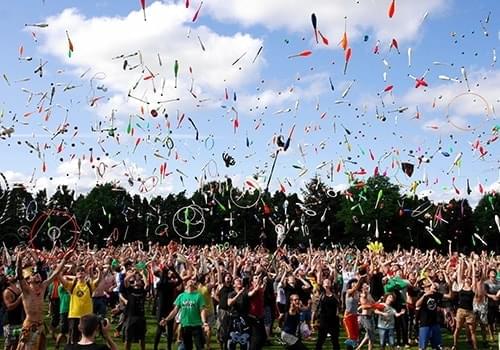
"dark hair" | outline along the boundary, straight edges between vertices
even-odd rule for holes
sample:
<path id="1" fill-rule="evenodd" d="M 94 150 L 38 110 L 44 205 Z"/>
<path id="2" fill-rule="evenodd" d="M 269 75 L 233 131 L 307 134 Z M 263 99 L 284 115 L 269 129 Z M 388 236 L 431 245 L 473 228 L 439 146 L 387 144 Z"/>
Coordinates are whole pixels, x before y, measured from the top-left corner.
<path id="1" fill-rule="evenodd" d="M 82 334 L 86 337 L 91 337 L 98 329 L 100 325 L 100 321 L 99 317 L 93 314 L 89 314 L 89 315 L 82 316 L 80 319 L 79 327 Z"/>

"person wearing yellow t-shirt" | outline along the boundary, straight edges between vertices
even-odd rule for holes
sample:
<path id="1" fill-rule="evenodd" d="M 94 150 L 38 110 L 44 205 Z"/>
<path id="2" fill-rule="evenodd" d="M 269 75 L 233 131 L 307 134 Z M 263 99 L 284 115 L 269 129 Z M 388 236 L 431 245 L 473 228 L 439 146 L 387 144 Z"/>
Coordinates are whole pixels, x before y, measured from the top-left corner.
<path id="1" fill-rule="evenodd" d="M 61 275 L 60 274 L 59 278 L 63 285 L 70 295 L 70 300 L 68 316 L 69 326 L 68 344 L 76 344 L 80 339 L 81 335 L 78 327 L 81 317 L 93 313 L 93 309 L 92 294 L 101 278 L 101 274 L 99 269 L 97 269 L 97 279 L 92 279 L 83 266 L 77 268 L 75 277 L 71 279 Z"/>

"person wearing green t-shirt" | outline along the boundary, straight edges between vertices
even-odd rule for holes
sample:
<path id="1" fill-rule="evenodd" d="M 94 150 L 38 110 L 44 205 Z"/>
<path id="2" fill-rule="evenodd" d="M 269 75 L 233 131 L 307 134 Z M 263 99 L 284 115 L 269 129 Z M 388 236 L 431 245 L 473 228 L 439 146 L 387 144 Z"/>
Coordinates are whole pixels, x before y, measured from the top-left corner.
<path id="1" fill-rule="evenodd" d="M 203 297 L 197 290 L 196 284 L 197 280 L 196 276 L 192 276 L 186 283 L 186 289 L 183 293 L 179 294 L 174 302 L 174 308 L 163 322 L 165 323 L 174 318 L 180 310 L 180 315 L 181 337 L 184 344 L 185 350 L 192 350 L 194 344 L 197 350 L 202 350 L 203 346 L 203 328 L 206 332 L 209 327 L 206 316 L 206 305 Z"/>
<path id="2" fill-rule="evenodd" d="M 67 339 L 67 335 L 69 330 L 69 325 L 68 316 L 70 301 L 70 295 L 66 289 L 65 289 L 60 283 L 58 287 L 59 303 L 60 325 L 60 332 L 56 338 L 55 349 L 59 349 L 60 344 L 65 344 Z"/>

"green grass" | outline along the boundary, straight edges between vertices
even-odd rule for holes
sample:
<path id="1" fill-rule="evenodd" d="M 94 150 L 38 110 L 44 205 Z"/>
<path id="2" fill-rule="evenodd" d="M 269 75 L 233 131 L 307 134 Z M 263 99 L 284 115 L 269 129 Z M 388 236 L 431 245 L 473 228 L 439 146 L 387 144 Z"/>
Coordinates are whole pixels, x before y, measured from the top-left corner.
<path id="1" fill-rule="evenodd" d="M 146 337 L 146 349 L 153 349 L 154 338 L 156 330 L 156 322 L 154 316 L 151 315 L 151 303 L 147 302 L 146 315 L 148 327 Z M 449 331 L 443 329 L 443 344 L 444 348 L 451 348 L 453 341 L 452 336 Z M 463 331 L 458 346 L 458 350 L 472 349 L 466 340 L 465 331 Z M 274 350 L 283 350 L 284 346 L 279 344 L 275 338 L 271 339 L 273 346 L 266 346 L 265 349 Z M 479 349 L 497 349 L 496 343 L 490 343 L 489 347 L 485 348 L 481 346 L 482 342 L 482 338 L 478 329 L 478 343 Z M 219 345 L 213 335 L 211 338 L 211 350 L 219 350 Z M 345 340 L 345 331 L 341 328 L 340 340 L 341 348 L 345 349 L 343 343 Z M 314 340 L 307 340 L 303 343 L 310 349 L 314 349 L 315 344 Z M 49 334 L 48 336 L 47 349 L 54 349 L 54 342 Z M 159 349 L 166 350 L 166 337 L 162 337 L 160 344 Z M 124 349 L 124 345 L 120 338 L 114 338 L 120 349 Z M 323 348 L 323 349 L 328 350 L 332 349 L 331 343 L 328 338 Z M 139 344 L 133 344 L 131 349 L 140 349 Z M 3 337 L 0 341 L 0 349 L 3 349 Z M 46 318 L 46 325 L 50 322 L 49 318 Z M 103 339 L 98 339 L 98 343 L 103 343 Z M 411 349 L 418 349 L 418 346 L 412 346 Z M 374 349 L 378 349 L 380 348 L 377 343 Z M 173 350 L 176 350 L 176 345 L 174 345 Z M 315 334 L 313 334 L 313 339 L 315 339 Z"/>

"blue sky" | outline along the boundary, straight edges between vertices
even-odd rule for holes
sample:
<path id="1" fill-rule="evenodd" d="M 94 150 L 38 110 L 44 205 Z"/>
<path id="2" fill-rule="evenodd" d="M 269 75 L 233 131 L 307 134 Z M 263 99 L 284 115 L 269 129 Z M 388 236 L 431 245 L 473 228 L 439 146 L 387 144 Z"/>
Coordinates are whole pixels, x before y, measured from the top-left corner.
<path id="1" fill-rule="evenodd" d="M 281 182 L 289 193 L 296 191 L 314 175 L 338 190 L 348 185 L 348 173 L 362 179 L 373 174 L 376 167 L 402 186 L 402 192 L 409 192 L 417 180 L 421 182 L 415 190 L 437 200 L 467 196 L 473 203 L 480 197 L 479 184 L 486 190 L 499 190 L 499 141 L 495 140 L 496 113 L 500 99 L 500 75 L 494 58 L 499 39 L 499 1 L 397 0 L 394 17 L 388 18 L 389 1 L 236 1 L 205 0 L 195 22 L 191 21 L 200 3 L 147 1 L 145 21 L 138 1 L 27 1 L 2 4 L 0 73 L 6 76 L 0 80 L 0 126 L 15 128 L 11 138 L 0 139 L 4 173 L 11 182 L 22 182 L 30 189 L 53 188 L 63 183 L 80 192 L 87 192 L 96 182 L 115 181 L 133 192 L 141 192 L 140 179 L 156 184 L 150 195 L 196 189 L 200 179 L 215 180 L 230 176 L 240 185 L 246 177 L 257 174 L 263 187 L 267 182 L 276 147 L 276 135 L 286 137 L 295 125 L 290 148 L 279 155 L 269 189 L 279 189 Z M 339 45 L 345 26 L 352 57 L 343 75 L 345 52 Z M 319 29 L 330 45 L 316 43 L 310 14 L 316 14 Z M 416 165 L 411 178 L 401 171 L 401 161 Z M 235 166 L 225 167 L 221 153 L 227 153 L 235 159 Z M 419 78 L 425 74 L 426 87 L 415 88 L 415 81 L 409 75 Z M 163 143 L 168 136 L 175 142 L 170 153 Z M 313 51 L 308 57 L 287 58 L 305 50 Z M 127 67 L 117 56 L 138 53 L 127 59 Z M 67 32 L 75 50 L 69 58 Z M 175 88 L 174 60 L 180 64 Z M 35 23 L 46 23 L 49 27 L 24 27 Z M 394 38 L 398 43 L 400 54 L 390 45 Z M 33 72 L 43 63 L 43 77 Z M 115 137 L 107 135 L 111 125 L 116 128 Z M 159 170 L 165 163 L 168 169 L 162 177 Z M 200 132 L 197 140 L 190 119 Z M 466 195 L 467 178 L 473 192 Z M 66 121 L 66 132 L 56 133 Z M 135 134 L 126 133 L 130 122 Z M 151 115 L 153 109 L 160 112 L 156 118 Z M 233 128 L 236 115 L 240 126 Z M 148 103 L 128 97 L 128 93 Z M 50 105 L 52 87 L 55 92 Z"/>

